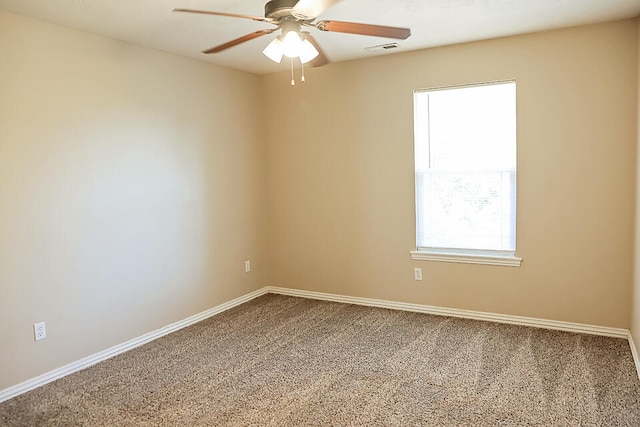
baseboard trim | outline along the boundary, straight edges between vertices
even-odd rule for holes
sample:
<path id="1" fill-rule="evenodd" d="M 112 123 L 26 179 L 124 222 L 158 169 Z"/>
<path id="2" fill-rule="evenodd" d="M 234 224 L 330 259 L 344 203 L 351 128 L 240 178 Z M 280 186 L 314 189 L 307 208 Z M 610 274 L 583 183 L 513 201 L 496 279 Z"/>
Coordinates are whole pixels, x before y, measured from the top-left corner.
<path id="1" fill-rule="evenodd" d="M 59 368 L 53 370 L 34 378 L 0 391 L 0 402 L 5 401 L 31 390 L 93 365 L 130 350 L 166 335 L 242 304 L 267 293 L 267 288 L 262 288 L 258 290 L 242 296 L 161 328 L 89 356 Z"/>
<path id="2" fill-rule="evenodd" d="M 89 356 L 16 385 L 0 391 L 0 403 L 36 388 L 135 348 L 144 344 L 237 306 L 268 293 L 343 303 L 446 316 L 526 326 L 579 333 L 608 336 L 627 339 L 630 345 L 636 369 L 640 379 L 640 360 L 632 336 L 628 330 L 624 329 L 605 327 L 583 324 L 548 320 L 475 311 L 399 302 L 293 289 L 280 287 L 267 286 L 187 318 Z"/>
<path id="3" fill-rule="evenodd" d="M 639 357 L 637 349 L 634 342 L 633 337 L 630 331 L 628 331 L 628 339 L 632 354 L 636 369 L 638 376 L 639 380 L 640 378 L 640 357 Z"/>
<path id="4" fill-rule="evenodd" d="M 417 304 L 348 296 L 278 287 L 268 286 L 267 291 L 272 293 L 321 300 L 384 308 L 453 317 L 495 322 L 571 332 L 622 338 L 629 338 L 629 331 L 625 329 L 606 327 L 584 324 L 516 316 L 441 307 Z"/>

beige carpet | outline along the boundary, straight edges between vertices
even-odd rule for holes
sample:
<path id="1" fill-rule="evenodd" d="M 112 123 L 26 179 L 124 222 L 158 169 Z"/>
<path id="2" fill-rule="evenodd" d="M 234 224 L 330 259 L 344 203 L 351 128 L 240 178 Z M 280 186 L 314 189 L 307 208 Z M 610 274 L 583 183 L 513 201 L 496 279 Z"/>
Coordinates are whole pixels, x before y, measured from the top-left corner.
<path id="1" fill-rule="evenodd" d="M 403 426 L 428 425 L 640 426 L 640 386 L 627 340 L 577 334 L 270 295 L 264 296 L 102 363 L 0 404 L 0 425 L 18 426 L 63 425 L 108 426 L 157 425 L 263 426 L 378 425 Z"/>

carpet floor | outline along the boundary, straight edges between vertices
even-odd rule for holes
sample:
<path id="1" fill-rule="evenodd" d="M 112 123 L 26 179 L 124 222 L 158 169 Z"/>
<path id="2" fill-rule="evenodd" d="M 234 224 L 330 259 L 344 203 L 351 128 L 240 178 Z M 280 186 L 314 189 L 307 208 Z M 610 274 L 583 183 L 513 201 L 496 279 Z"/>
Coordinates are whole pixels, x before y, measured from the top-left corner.
<path id="1" fill-rule="evenodd" d="M 366 426 L 453 426 L 640 426 L 640 385 L 627 340 L 327 302 L 268 294 L 86 369 L 9 400 L 0 404 L 0 426 L 74 425 L 85 426 L 181 425 L 234 426 Z"/>

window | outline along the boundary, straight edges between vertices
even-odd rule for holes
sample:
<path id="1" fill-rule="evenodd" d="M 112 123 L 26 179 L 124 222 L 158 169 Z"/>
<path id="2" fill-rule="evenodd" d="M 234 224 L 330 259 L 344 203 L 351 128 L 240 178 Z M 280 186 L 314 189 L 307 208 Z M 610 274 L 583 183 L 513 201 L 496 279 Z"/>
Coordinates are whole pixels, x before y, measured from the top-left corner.
<path id="1" fill-rule="evenodd" d="M 410 254 L 415 259 L 520 266 L 521 259 L 515 256 L 516 240 L 516 82 L 511 81 L 460 87 L 415 91 L 414 96 L 414 113 L 417 249 Z"/>

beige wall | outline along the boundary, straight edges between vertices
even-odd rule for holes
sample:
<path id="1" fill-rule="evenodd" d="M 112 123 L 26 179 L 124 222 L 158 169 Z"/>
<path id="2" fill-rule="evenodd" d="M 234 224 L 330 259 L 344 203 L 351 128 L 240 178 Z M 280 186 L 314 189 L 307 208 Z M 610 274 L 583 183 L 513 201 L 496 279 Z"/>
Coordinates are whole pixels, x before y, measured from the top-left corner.
<path id="1" fill-rule="evenodd" d="M 291 88 L 286 73 L 259 77 L 133 46 L 0 12 L 0 280 L 0 390 L 267 285 L 626 328 L 631 324 L 633 267 L 638 109 L 638 20 L 630 20 L 336 64 L 307 71 L 308 83 Z M 414 248 L 412 93 L 413 89 L 513 78 L 518 81 L 518 254 L 525 259 L 520 268 L 411 261 L 408 252 Z M 46 320 L 49 338 L 36 344 L 32 338 L 32 323 Z M 423 267 L 424 281 L 412 280 L 415 266 Z M 252 273 L 244 274 L 243 260 L 252 259 Z M 640 332 L 640 315 L 634 316 L 634 333 Z M 635 314 L 640 312 L 640 292 L 636 292 Z"/>
<path id="2" fill-rule="evenodd" d="M 636 350 L 640 350 L 640 259 L 640 156 L 637 156 L 637 173 L 636 196 L 636 211 L 635 234 L 635 271 L 633 288 L 632 311 L 632 320 L 630 328 L 634 343 L 636 346 Z M 638 75 L 638 84 L 639 88 L 636 107 L 637 115 L 637 149 L 640 153 L 640 52 L 639 50 Z M 640 17 L 638 20 L 638 44 L 640 50 Z"/>
<path id="3" fill-rule="evenodd" d="M 254 101 L 260 85 L 258 77 L 0 12 L 0 271 L 0 385 L 2 389 L 266 286 L 266 228 L 264 152 L 259 134 L 260 112 Z M 36 343 L 33 339 L 32 323 L 46 320 L 48 339 Z M 244 274 L 244 259 L 252 259 L 252 273 Z"/>
<path id="4" fill-rule="evenodd" d="M 365 297 L 624 328 L 629 327 L 633 268 L 638 72 L 638 32 L 636 19 L 334 64 L 307 72 L 307 83 L 291 89 L 287 72 L 263 77 L 264 100 L 279 99 L 267 112 L 266 120 L 269 216 L 269 285 Z M 517 82 L 518 133 L 518 179 L 517 254 L 525 260 L 520 268 L 412 261 L 408 252 L 415 248 L 415 232 L 412 121 L 412 93 L 413 89 L 516 78 Z M 424 281 L 413 281 L 413 267 L 423 267 Z"/>

